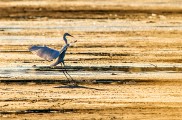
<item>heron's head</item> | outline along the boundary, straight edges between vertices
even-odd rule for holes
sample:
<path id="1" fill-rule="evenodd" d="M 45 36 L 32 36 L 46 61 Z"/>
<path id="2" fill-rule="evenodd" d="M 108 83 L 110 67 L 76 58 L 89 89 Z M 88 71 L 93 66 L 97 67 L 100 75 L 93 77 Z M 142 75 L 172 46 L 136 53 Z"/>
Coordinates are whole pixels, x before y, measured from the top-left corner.
<path id="1" fill-rule="evenodd" d="M 68 33 L 66 33 L 64 34 L 65 38 L 67 36 L 74 37 Z"/>
<path id="2" fill-rule="evenodd" d="M 74 37 L 68 33 L 66 33 L 63 35 L 63 39 L 67 45 L 67 39 L 66 38 L 67 36 Z"/>

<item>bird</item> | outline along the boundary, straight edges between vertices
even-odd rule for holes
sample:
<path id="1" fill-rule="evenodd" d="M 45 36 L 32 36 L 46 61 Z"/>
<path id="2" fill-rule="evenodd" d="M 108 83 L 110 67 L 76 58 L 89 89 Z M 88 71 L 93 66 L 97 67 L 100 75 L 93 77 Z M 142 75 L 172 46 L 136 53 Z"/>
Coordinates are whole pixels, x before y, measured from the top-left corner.
<path id="1" fill-rule="evenodd" d="M 71 44 L 72 43 L 74 43 L 78 41 L 76 40 L 74 41 L 69 44 L 68 43 L 66 36 L 67 38 L 67 36 L 74 37 L 68 33 L 64 33 L 63 38 L 63 39 L 65 43 L 65 44 L 61 49 L 60 51 L 50 48 L 46 46 L 39 46 L 35 45 L 31 46 L 28 48 L 30 52 L 31 52 L 48 61 L 51 61 L 55 59 L 57 60 L 52 64 L 49 66 L 54 67 L 61 63 L 61 65 L 64 69 L 65 66 L 64 58 L 67 50 L 68 48 Z M 67 76 L 68 74 L 71 79 L 71 81 L 75 81 L 73 79 L 68 73 L 66 69 L 63 70 L 63 72 L 64 74 L 69 81 L 69 79 Z"/>

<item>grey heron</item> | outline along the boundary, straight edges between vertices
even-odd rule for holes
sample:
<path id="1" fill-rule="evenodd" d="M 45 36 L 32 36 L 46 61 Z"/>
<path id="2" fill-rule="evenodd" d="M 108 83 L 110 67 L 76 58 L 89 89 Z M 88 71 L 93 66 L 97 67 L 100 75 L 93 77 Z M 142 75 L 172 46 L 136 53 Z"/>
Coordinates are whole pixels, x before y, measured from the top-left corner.
<path id="1" fill-rule="evenodd" d="M 56 66 L 61 63 L 61 66 L 64 67 L 65 67 L 64 59 L 67 49 L 71 44 L 68 44 L 67 38 L 66 38 L 67 36 L 74 37 L 68 33 L 66 33 L 63 35 L 63 39 L 65 43 L 65 44 L 60 51 L 56 50 L 53 49 L 46 46 L 40 46 L 34 45 L 29 47 L 29 51 L 30 51 L 35 54 L 44 59 L 48 61 L 52 61 L 52 60 L 56 59 L 55 63 L 54 63 L 49 66 Z M 74 81 L 72 77 L 68 74 L 67 70 L 65 69 L 64 68 L 63 72 L 67 79 L 69 80 L 68 76 L 67 75 L 69 75 L 69 78 L 70 77 L 72 81 Z M 76 39 L 73 43 L 77 42 L 77 41 Z"/>

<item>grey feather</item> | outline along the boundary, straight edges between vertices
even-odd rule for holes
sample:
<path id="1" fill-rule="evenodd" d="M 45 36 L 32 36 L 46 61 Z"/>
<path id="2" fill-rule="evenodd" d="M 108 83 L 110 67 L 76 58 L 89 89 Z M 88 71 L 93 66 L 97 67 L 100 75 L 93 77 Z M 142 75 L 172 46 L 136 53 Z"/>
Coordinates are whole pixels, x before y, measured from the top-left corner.
<path id="1" fill-rule="evenodd" d="M 35 46 L 31 46 L 29 49 L 29 51 L 30 51 L 35 54 L 42 58 L 44 58 L 46 60 L 50 61 L 57 58 L 60 54 L 60 52 L 58 51 L 45 46 L 39 46 L 33 45 Z"/>

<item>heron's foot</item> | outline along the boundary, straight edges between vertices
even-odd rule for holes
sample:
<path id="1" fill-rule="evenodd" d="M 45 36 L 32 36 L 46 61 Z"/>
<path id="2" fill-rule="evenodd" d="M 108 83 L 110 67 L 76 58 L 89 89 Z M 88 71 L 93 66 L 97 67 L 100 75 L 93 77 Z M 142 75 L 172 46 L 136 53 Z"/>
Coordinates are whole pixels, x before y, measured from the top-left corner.
<path id="1" fill-rule="evenodd" d="M 55 68 L 57 67 L 55 66 L 50 66 L 50 68 L 54 69 Z"/>
<path id="2" fill-rule="evenodd" d="M 70 80 L 72 81 L 69 81 L 68 85 L 71 86 L 78 86 L 78 83 L 74 80 Z"/>

